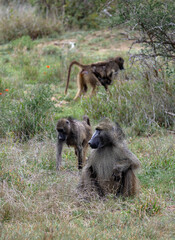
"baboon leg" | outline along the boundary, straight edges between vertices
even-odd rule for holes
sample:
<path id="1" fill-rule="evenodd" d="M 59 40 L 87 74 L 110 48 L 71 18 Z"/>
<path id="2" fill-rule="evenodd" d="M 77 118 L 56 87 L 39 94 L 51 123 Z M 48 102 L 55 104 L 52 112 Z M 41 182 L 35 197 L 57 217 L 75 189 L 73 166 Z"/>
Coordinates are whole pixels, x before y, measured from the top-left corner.
<path id="1" fill-rule="evenodd" d="M 93 170 L 92 165 L 89 169 L 89 174 L 91 181 L 92 185 L 95 189 L 100 197 L 103 197 L 104 196 L 104 192 L 100 185 L 99 184 L 97 180 L 97 175 L 95 171 Z"/>
<path id="2" fill-rule="evenodd" d="M 132 196 L 136 194 L 138 189 L 137 188 L 137 179 L 132 169 L 131 169 L 127 170 L 128 171 L 122 173 L 122 179 L 120 188 L 117 194 L 121 194 L 125 197 Z"/>
<path id="3" fill-rule="evenodd" d="M 77 93 L 74 99 L 75 100 L 79 98 L 80 96 L 81 98 L 81 95 L 87 92 L 87 86 L 84 80 L 83 74 L 80 72 L 77 77 L 77 81 L 78 89 Z"/>
<path id="4" fill-rule="evenodd" d="M 92 89 L 90 96 L 92 96 L 96 94 L 96 86 L 94 85 L 93 84 Z"/>
<path id="5" fill-rule="evenodd" d="M 60 168 L 60 167 L 62 160 L 62 156 L 63 142 L 58 140 L 57 143 L 57 147 L 56 162 L 56 170 L 59 170 Z"/>
<path id="6" fill-rule="evenodd" d="M 88 148 L 88 144 L 84 146 L 83 151 L 83 166 L 85 164 L 86 160 L 86 155 Z"/>
<path id="7" fill-rule="evenodd" d="M 108 94 L 112 95 L 111 91 L 109 90 L 108 85 L 104 85 L 104 87 L 107 93 L 110 93 Z"/>
<path id="8" fill-rule="evenodd" d="M 83 153 L 82 155 L 83 150 L 82 147 L 78 146 L 75 151 L 76 151 L 78 159 L 78 168 L 79 170 L 82 169 L 83 165 Z"/>
<path id="9" fill-rule="evenodd" d="M 102 197 L 104 196 L 104 192 L 100 185 L 99 184 L 97 180 L 97 175 L 95 171 L 93 170 L 92 166 L 85 166 L 82 171 L 82 174 L 81 181 L 78 186 L 78 189 L 82 191 L 86 191 L 87 193 L 91 193 L 93 191 L 97 192 L 100 197 Z"/>

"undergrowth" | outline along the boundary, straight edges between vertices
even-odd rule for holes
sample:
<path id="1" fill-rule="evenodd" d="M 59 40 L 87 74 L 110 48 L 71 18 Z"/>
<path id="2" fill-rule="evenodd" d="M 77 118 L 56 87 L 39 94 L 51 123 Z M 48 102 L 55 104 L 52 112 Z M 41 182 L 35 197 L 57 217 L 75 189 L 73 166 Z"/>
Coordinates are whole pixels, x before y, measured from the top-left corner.
<path id="1" fill-rule="evenodd" d="M 0 94 L 0 216 L 0 239 L 86 239 L 100 239 L 104 240 L 125 239 L 173 239 L 174 231 L 173 219 L 174 215 L 174 161 L 175 157 L 174 144 L 174 80 L 174 66 L 169 65 L 164 68 L 159 66 L 136 63 L 131 65 L 127 52 L 114 51 L 112 47 L 115 43 L 119 44 L 118 33 L 107 32 L 103 40 L 99 32 L 80 32 L 68 32 L 58 39 L 45 39 L 32 41 L 32 37 L 24 36 L 0 47 Z M 81 120 L 85 112 L 89 117 L 93 130 L 99 119 L 106 116 L 121 124 L 128 137 L 129 148 L 140 159 L 142 167 L 137 174 L 140 182 L 140 194 L 134 198 L 122 199 L 109 194 L 103 200 L 95 197 L 90 201 L 85 201 L 75 192 L 79 181 L 79 174 L 77 168 L 77 159 L 73 148 L 65 146 L 63 150 L 63 160 L 60 172 L 56 173 L 56 138 L 55 127 L 58 119 L 70 115 Z M 122 55 L 125 60 L 125 72 L 119 72 L 118 77 L 110 87 L 111 96 L 100 86 L 97 95 L 92 97 L 84 96 L 77 101 L 73 101 L 77 88 L 76 82 L 77 68 L 72 68 L 71 79 L 68 94 L 64 96 L 68 67 L 71 61 L 75 60 L 85 63 L 100 61 L 114 55 Z M 70 50 L 69 41 L 75 41 L 75 48 Z M 103 44 L 104 52 L 98 50 Z M 92 47 L 91 42 L 93 37 L 95 39 Z"/>
<path id="2" fill-rule="evenodd" d="M 148 67 L 144 64 L 140 66 L 140 76 L 136 75 L 139 73 L 133 72 L 132 75 L 133 75 L 130 80 L 127 81 L 122 77 L 126 75 L 120 75 L 120 77 L 116 79 L 111 89 L 112 94 L 110 95 L 105 92 L 99 92 L 99 94 L 93 97 L 82 101 L 82 105 L 88 115 L 95 119 L 99 120 L 103 117 L 107 116 L 116 121 L 120 122 L 125 126 L 129 126 L 133 133 L 139 135 L 145 134 L 148 135 L 154 133 L 158 129 L 162 127 L 167 128 L 171 130 L 174 128 L 175 118 L 174 120 L 175 108 L 175 90 L 174 73 L 170 75 L 165 72 L 168 70 L 152 67 Z M 174 68 L 171 65 L 170 68 Z"/>

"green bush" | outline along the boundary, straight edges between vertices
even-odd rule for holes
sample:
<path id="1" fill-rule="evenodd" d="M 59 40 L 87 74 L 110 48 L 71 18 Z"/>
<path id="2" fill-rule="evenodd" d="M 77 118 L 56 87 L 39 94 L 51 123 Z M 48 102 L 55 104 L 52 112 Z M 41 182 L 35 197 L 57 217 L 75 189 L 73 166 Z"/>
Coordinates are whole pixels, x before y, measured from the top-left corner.
<path id="1" fill-rule="evenodd" d="M 21 140 L 26 140 L 32 137 L 36 134 L 38 134 L 44 131 L 49 131 L 49 128 L 53 127 L 50 114 L 51 109 L 53 109 L 53 104 L 51 100 L 52 93 L 48 86 L 39 86 L 35 85 L 30 92 L 25 94 L 19 101 L 10 99 L 10 97 L 6 96 L 2 96 L 0 100 L 1 118 L 0 135 L 5 136 L 9 132 L 17 138 Z"/>
<path id="2" fill-rule="evenodd" d="M 31 50 L 33 48 L 34 44 L 34 43 L 31 38 L 30 36 L 23 36 L 20 38 L 16 39 L 12 41 L 11 40 L 11 45 L 13 49 L 17 48 L 17 49 L 21 50 L 25 48 L 27 50 Z"/>

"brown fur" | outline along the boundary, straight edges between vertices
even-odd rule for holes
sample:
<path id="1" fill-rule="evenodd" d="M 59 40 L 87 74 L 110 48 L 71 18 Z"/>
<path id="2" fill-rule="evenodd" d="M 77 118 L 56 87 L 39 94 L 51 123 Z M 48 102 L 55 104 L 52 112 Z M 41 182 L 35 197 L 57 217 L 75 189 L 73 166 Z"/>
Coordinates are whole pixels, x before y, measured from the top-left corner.
<path id="1" fill-rule="evenodd" d="M 86 165 L 85 166 L 82 171 L 82 174 L 79 186 L 79 189 L 86 192 L 91 192 L 96 191 L 101 197 L 108 193 L 113 193 L 117 195 L 121 195 L 125 197 L 135 195 L 138 190 L 138 181 L 133 171 L 140 167 L 140 162 L 137 158 L 128 148 L 125 139 L 124 134 L 122 130 L 118 124 L 113 122 L 106 118 L 96 127 L 97 133 L 96 131 L 89 142 L 91 147 L 94 143 L 98 144 L 101 140 L 101 147 L 100 145 L 94 149 L 92 151 Z"/>
<path id="2" fill-rule="evenodd" d="M 75 151 L 76 156 L 77 154 L 78 160 L 78 169 L 81 169 L 83 165 L 85 162 L 87 149 L 88 147 L 88 142 L 92 135 L 92 130 L 90 124 L 89 118 L 86 116 L 84 116 L 83 121 L 79 121 L 70 117 L 66 118 L 63 118 L 58 121 L 56 128 L 58 134 L 57 149 L 57 156 L 56 167 L 59 171 L 62 160 L 62 154 L 63 144 L 65 143 L 69 146 L 70 146 L 74 147 Z"/>
<path id="3" fill-rule="evenodd" d="M 108 61 L 95 63 L 90 65 L 84 65 L 76 61 L 74 61 L 70 64 L 68 72 L 67 84 L 66 85 L 65 93 L 66 95 L 69 84 L 71 69 L 73 65 L 78 65 L 81 69 L 77 77 L 77 81 L 78 89 L 77 93 L 74 99 L 75 100 L 82 95 L 86 93 L 88 89 L 88 85 L 90 85 L 92 89 L 91 95 L 95 94 L 96 90 L 96 87 L 101 84 L 108 92 L 108 85 L 110 85 L 111 84 L 114 77 L 117 73 L 120 68 L 120 70 L 124 69 L 123 64 L 124 64 L 124 60 L 120 57 L 115 57 L 117 58 Z"/>

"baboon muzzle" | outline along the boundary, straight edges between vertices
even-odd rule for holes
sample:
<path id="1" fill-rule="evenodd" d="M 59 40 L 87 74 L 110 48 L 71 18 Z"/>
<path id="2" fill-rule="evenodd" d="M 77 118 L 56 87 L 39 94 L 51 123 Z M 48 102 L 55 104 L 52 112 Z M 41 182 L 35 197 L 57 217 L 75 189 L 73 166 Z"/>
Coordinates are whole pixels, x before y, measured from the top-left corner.
<path id="1" fill-rule="evenodd" d="M 58 139 L 62 141 L 65 141 L 66 139 L 66 134 L 65 134 L 61 132 L 59 132 Z"/>
<path id="2" fill-rule="evenodd" d="M 93 135 L 89 142 L 88 143 L 92 149 L 95 149 L 103 147 L 104 145 L 102 142 L 102 141 L 99 135 L 100 133 L 100 131 L 98 130 L 96 130 Z"/>

